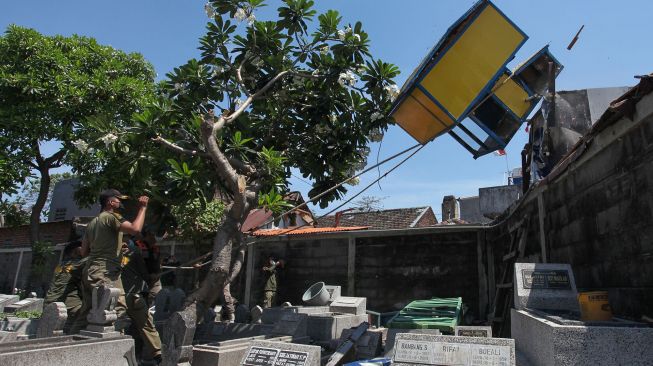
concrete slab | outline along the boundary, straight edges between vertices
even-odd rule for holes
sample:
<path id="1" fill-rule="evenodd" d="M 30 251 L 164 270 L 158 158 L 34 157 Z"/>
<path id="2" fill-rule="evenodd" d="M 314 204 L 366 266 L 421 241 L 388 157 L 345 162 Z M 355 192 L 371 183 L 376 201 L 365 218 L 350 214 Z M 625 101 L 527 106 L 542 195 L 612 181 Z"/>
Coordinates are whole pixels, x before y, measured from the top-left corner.
<path id="1" fill-rule="evenodd" d="M 313 314 L 308 316 L 308 336 L 310 337 L 315 341 L 329 342 L 333 339 L 338 339 L 344 330 L 360 325 L 363 322 L 367 321 L 367 314 L 360 315 L 333 313 L 327 313 L 325 314 Z"/>
<path id="2" fill-rule="evenodd" d="M 18 295 L 12 295 L 0 294 L 0 312 L 4 312 L 4 307 L 14 303 L 20 300 Z"/>
<path id="3" fill-rule="evenodd" d="M 330 312 L 339 313 L 344 313 L 358 315 L 366 314 L 366 298 L 362 297 L 346 297 L 342 296 L 334 301 L 329 305 Z"/>
<path id="4" fill-rule="evenodd" d="M 93 339 L 81 336 L 62 336 L 0 344 L 0 365 L 26 366 L 31 365 L 83 365 L 104 366 L 135 365 L 134 342 L 131 337 L 123 336 L 106 340 L 102 339 Z"/>
<path id="5" fill-rule="evenodd" d="M 43 309 L 44 299 L 40 298 L 27 298 L 4 306 L 4 313 L 14 313 L 18 311 L 28 311 L 41 312 Z"/>
<path id="6" fill-rule="evenodd" d="M 522 354 L 527 361 L 534 366 L 547 365 L 649 365 L 653 364 L 653 355 L 649 347 L 653 342 L 653 328 L 624 326 L 591 326 L 567 325 L 558 324 L 527 310 L 519 310 L 511 309 L 511 334 L 515 341 L 518 352 Z"/>

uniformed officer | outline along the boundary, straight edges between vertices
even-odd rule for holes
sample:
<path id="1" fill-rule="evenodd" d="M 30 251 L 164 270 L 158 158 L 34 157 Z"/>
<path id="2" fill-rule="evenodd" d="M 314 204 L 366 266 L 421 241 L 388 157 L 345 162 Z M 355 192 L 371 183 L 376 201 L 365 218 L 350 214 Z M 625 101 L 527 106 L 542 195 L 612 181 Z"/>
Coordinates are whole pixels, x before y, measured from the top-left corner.
<path id="1" fill-rule="evenodd" d="M 81 241 L 77 240 L 68 244 L 64 249 L 61 263 L 55 268 L 55 272 L 44 300 L 44 306 L 54 302 L 63 302 L 67 309 L 68 316 L 64 328 L 64 333 L 68 334 L 73 323 L 82 306 L 82 274 L 86 259 L 81 257 Z"/>
<path id="2" fill-rule="evenodd" d="M 149 312 L 149 308 L 147 300 L 149 291 L 148 281 L 150 277 L 146 262 L 143 257 L 141 249 L 132 241 L 125 252 L 125 257 L 123 261 L 124 266 L 121 277 L 126 296 L 127 312 L 132 321 L 132 327 L 136 330 L 142 341 L 143 347 L 142 352 L 143 358 L 148 364 L 152 361 L 159 362 L 161 358 L 161 341 L 158 333 L 154 325 L 153 318 Z"/>
<path id="3" fill-rule="evenodd" d="M 157 244 L 155 234 L 150 230 L 145 228 L 141 238 L 136 240 L 135 242 L 139 249 L 147 271 L 147 276 L 146 280 L 148 288 L 148 305 L 151 307 L 156 296 L 162 287 L 160 279 L 161 273 L 161 265 L 160 250 Z"/>
<path id="4" fill-rule="evenodd" d="M 122 205 L 120 200 L 128 198 L 115 189 L 109 189 L 102 192 L 99 199 L 102 211 L 99 215 L 88 223 L 82 243 L 81 252 L 82 256 L 88 256 L 88 260 L 84 268 L 83 278 L 83 305 L 71 330 L 74 334 L 87 326 L 86 318 L 91 307 L 92 288 L 104 285 L 119 289 L 120 293 L 115 309 L 119 319 L 126 315 L 126 305 L 123 286 L 121 281 L 122 255 L 123 246 L 122 239 L 123 233 L 137 235 L 142 229 L 149 198 L 145 196 L 139 197 L 137 213 L 133 223 L 125 220 L 116 211 Z"/>
<path id="5" fill-rule="evenodd" d="M 272 307 L 276 302 L 277 287 L 278 277 L 278 269 L 283 268 L 284 263 L 283 260 L 275 261 L 275 257 L 269 257 L 267 266 L 264 266 L 263 269 L 266 277 L 264 289 L 264 300 L 263 307 L 266 308 Z"/>

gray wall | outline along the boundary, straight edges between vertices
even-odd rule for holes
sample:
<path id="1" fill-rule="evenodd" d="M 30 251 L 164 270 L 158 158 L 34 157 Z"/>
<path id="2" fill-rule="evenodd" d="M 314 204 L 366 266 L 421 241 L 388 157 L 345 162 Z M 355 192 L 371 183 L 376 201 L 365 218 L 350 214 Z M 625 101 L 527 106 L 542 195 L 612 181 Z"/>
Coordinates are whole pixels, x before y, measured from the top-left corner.
<path id="1" fill-rule="evenodd" d="M 75 217 L 92 217 L 97 215 L 100 211 L 99 203 L 96 203 L 89 208 L 79 207 L 74 199 L 74 194 L 76 190 L 76 185 L 78 185 L 78 179 L 69 179 L 58 182 L 55 186 L 52 195 L 52 199 L 50 205 L 50 211 L 48 217 L 48 221 L 72 220 Z"/>

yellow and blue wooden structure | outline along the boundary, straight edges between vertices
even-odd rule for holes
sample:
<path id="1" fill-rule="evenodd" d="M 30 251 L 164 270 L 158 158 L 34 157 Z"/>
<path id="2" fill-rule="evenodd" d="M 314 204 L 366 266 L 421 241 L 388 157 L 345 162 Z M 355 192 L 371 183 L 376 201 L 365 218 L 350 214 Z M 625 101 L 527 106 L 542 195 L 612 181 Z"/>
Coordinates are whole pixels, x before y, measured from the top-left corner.
<path id="1" fill-rule="evenodd" d="M 406 82 L 392 108 L 391 115 L 404 130 L 419 142 L 424 144 L 447 132 L 472 153 L 474 158 L 504 147 L 537 103 L 533 93 L 521 79 L 515 77 L 506 67 L 529 37 L 489 0 L 483 0 L 478 2 L 448 29 L 444 36 L 430 52 Z M 469 118 L 488 136 L 480 137 L 461 122 Z M 525 63 L 521 72 L 531 71 Z M 546 48 L 545 53 L 550 56 Z"/>

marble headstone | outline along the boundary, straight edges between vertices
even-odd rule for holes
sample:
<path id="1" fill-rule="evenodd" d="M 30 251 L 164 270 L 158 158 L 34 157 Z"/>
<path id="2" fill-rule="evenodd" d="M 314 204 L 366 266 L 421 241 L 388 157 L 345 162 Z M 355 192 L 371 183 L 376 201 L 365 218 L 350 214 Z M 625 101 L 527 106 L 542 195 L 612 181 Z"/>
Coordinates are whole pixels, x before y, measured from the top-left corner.
<path id="1" fill-rule="evenodd" d="M 412 366 L 419 365 L 443 365 L 450 366 L 457 365 L 510 366 L 516 366 L 515 353 L 515 343 L 514 339 L 433 335 L 399 333 L 396 338 L 394 347 L 395 352 L 392 358 L 393 365 L 400 366 L 408 365 Z"/>
<path id="2" fill-rule="evenodd" d="M 66 306 L 63 302 L 54 302 L 45 306 L 39 322 L 38 324 L 36 338 L 42 338 L 63 335 L 63 329 L 67 319 L 68 318 Z"/>
<path id="3" fill-rule="evenodd" d="M 107 338 L 121 336 L 120 332 L 115 331 L 114 324 L 117 319 L 115 308 L 120 293 L 120 289 L 104 286 L 94 287 L 92 291 L 91 308 L 87 317 L 88 324 L 86 329 L 80 331 L 80 335 L 99 338 Z"/>
<path id="4" fill-rule="evenodd" d="M 579 312 L 578 294 L 572 269 L 569 264 L 535 263 L 515 263 L 514 280 L 514 300 L 515 308 L 519 310 L 528 308 L 539 310 L 551 310 Z"/>
<path id="5" fill-rule="evenodd" d="M 177 311 L 170 316 L 165 325 L 166 331 L 161 333 L 161 337 L 163 365 L 175 366 L 179 363 L 189 362 L 192 357 L 192 343 L 196 329 L 195 306 L 191 306 L 183 311 Z"/>
<path id="6" fill-rule="evenodd" d="M 159 292 L 155 298 L 155 312 L 153 317 L 155 321 L 165 320 L 169 318 L 171 314 L 182 309 L 185 298 L 185 292 L 179 288 L 172 290 L 165 288 Z"/>
<path id="7" fill-rule="evenodd" d="M 252 342 L 242 359 L 239 365 L 250 366 L 320 366 L 321 351 L 321 347 L 301 344 L 267 341 L 257 341 Z"/>

